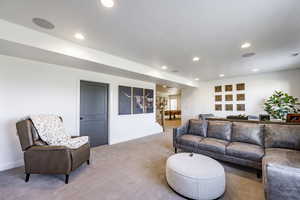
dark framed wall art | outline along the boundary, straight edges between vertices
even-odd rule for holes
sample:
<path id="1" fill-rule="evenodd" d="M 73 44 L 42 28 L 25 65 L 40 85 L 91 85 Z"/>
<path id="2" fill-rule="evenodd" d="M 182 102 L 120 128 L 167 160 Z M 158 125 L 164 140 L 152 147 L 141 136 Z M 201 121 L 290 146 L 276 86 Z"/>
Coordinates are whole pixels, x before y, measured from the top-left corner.
<path id="1" fill-rule="evenodd" d="M 222 92 L 222 86 L 215 86 L 215 93 L 217 93 Z"/>
<path id="2" fill-rule="evenodd" d="M 237 91 L 241 91 L 245 90 L 245 83 L 239 83 L 237 84 L 236 85 L 236 89 Z"/>
<path id="3" fill-rule="evenodd" d="M 221 102 L 222 100 L 222 95 L 215 95 L 215 101 L 217 102 Z"/>
<path id="4" fill-rule="evenodd" d="M 132 89 L 131 87 L 123 86 L 119 86 L 119 115 L 128 115 L 132 113 Z"/>
<path id="5" fill-rule="evenodd" d="M 244 101 L 245 99 L 245 94 L 237 94 L 237 101 Z"/>
<path id="6" fill-rule="evenodd" d="M 145 108 L 144 112 L 147 113 L 153 113 L 154 111 L 153 103 L 154 99 L 154 91 L 151 89 L 145 89 L 144 92 L 144 96 L 145 94 L 144 99 Z"/>
<path id="7" fill-rule="evenodd" d="M 144 113 L 144 89 L 142 88 L 133 88 L 133 114 L 139 114 Z"/>
<path id="8" fill-rule="evenodd" d="M 215 104 L 215 111 L 222 111 L 222 104 Z"/>
<path id="9" fill-rule="evenodd" d="M 245 104 L 237 104 L 237 111 L 245 111 Z"/>
<path id="10" fill-rule="evenodd" d="M 225 110 L 228 111 L 233 111 L 233 104 L 226 104 L 225 106 Z"/>
<path id="11" fill-rule="evenodd" d="M 233 101 L 233 95 L 231 94 L 227 94 L 229 95 L 225 95 L 225 101 Z"/>
<path id="12" fill-rule="evenodd" d="M 231 85 L 225 85 L 225 91 L 228 92 L 232 92 L 233 90 L 233 86 Z"/>
<path id="13" fill-rule="evenodd" d="M 235 83 L 237 84 L 232 84 L 216 85 L 214 88 L 215 111 L 235 111 L 242 112 L 246 111 L 246 102 L 245 104 L 246 98 L 246 94 L 245 92 L 246 88 L 246 84 L 244 83 Z"/>

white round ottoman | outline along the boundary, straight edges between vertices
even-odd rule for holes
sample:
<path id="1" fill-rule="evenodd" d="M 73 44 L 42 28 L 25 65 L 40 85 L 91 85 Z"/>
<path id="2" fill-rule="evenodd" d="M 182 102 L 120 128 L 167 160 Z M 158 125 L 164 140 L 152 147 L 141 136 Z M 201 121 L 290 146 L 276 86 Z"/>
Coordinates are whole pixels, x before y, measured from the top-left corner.
<path id="1" fill-rule="evenodd" d="M 166 166 L 166 175 L 167 181 L 171 188 L 180 194 L 187 197 L 192 199 L 203 200 L 208 200 L 215 199 L 219 197 L 224 193 L 225 189 L 225 174 L 223 166 L 215 160 L 209 157 L 203 155 L 192 153 L 178 153 L 168 158 Z"/>

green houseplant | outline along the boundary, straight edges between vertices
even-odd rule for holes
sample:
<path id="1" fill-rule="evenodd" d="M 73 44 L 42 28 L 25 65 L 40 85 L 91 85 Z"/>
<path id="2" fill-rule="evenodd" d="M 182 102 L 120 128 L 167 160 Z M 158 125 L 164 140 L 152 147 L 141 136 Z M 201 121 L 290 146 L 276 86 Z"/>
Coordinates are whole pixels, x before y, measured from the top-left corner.
<path id="1" fill-rule="evenodd" d="M 288 93 L 284 93 L 281 91 L 275 91 L 273 95 L 266 100 L 264 104 L 264 110 L 270 115 L 274 118 L 277 119 L 285 120 L 288 113 L 295 113 L 299 112 L 298 107 L 297 109 L 298 102 L 298 98 L 296 98 L 287 94 Z"/>

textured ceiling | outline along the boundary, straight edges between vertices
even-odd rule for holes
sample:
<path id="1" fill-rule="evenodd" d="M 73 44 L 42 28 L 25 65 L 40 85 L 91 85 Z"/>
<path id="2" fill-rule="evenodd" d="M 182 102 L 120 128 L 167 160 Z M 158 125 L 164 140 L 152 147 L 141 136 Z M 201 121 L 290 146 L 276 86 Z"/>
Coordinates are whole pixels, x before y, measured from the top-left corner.
<path id="1" fill-rule="evenodd" d="M 192 79 L 197 77 L 201 80 L 208 80 L 217 79 L 219 74 L 223 74 L 228 77 L 253 74 L 252 69 L 257 68 L 262 72 L 282 70 L 300 67 L 300 56 L 292 58 L 291 54 L 300 50 L 300 0 L 229 0 L 225 1 L 215 0 L 127 0 L 115 0 L 115 7 L 110 9 L 102 7 L 97 0 L 70 0 L 66 1 L 56 0 L 47 1 L 35 0 L 20 1 L 16 0 L 0 0 L 0 18 L 68 40 L 112 54 L 139 62 L 158 69 L 163 65 L 169 66 L 169 71 L 178 70 L 177 74 Z M 44 18 L 52 22 L 56 27 L 52 30 L 45 30 L 34 25 L 31 20 L 35 17 Z M 73 36 L 76 31 L 85 34 L 86 40 L 78 41 Z M 239 46 L 246 41 L 251 42 L 252 47 L 243 51 Z M 255 52 L 255 56 L 242 59 L 241 54 Z M 191 61 L 194 56 L 201 57 L 200 61 L 196 63 Z"/>

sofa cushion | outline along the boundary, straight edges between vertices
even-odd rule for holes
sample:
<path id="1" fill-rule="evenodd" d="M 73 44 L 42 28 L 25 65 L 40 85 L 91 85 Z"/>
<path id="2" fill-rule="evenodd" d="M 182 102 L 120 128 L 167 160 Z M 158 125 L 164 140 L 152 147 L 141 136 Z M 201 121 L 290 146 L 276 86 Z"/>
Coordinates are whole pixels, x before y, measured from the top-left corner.
<path id="1" fill-rule="evenodd" d="M 178 140 L 178 143 L 184 145 L 196 147 L 199 143 L 202 139 L 203 141 L 203 137 L 189 134 L 184 134 L 180 136 Z"/>
<path id="2" fill-rule="evenodd" d="M 193 119 L 189 121 L 189 128 L 188 133 L 190 134 L 197 135 L 201 136 L 206 137 L 207 127 L 207 121 L 203 120 L 197 120 Z"/>
<path id="3" fill-rule="evenodd" d="M 236 142 L 241 142 L 253 144 L 263 146 L 264 144 L 264 126 L 263 124 L 249 123 L 234 122 L 232 128 L 232 132 L 231 141 Z"/>
<path id="4" fill-rule="evenodd" d="M 261 160 L 264 155 L 264 150 L 261 146 L 252 144 L 237 142 L 231 142 L 226 148 L 226 154 L 232 156 L 249 160 L 257 161 L 261 161 Z"/>
<path id="5" fill-rule="evenodd" d="M 208 151 L 217 152 L 215 153 L 225 154 L 225 151 L 226 147 L 229 143 L 226 141 L 218 139 L 212 138 L 204 138 L 203 141 L 202 139 L 198 145 L 198 148 L 201 150 Z"/>
<path id="6" fill-rule="evenodd" d="M 291 149 L 300 150 L 300 125 L 283 125 L 273 124 L 271 125 L 265 125 L 265 147 L 268 148 L 284 148 Z"/>
<path id="7" fill-rule="evenodd" d="M 217 138 L 218 139 L 230 141 L 231 137 L 231 132 L 232 124 L 231 122 L 221 121 L 210 121 L 209 120 L 208 125 L 207 137 Z"/>
<path id="8" fill-rule="evenodd" d="M 300 173 L 300 151 L 288 149 L 278 148 L 267 148 L 269 149 L 265 149 L 265 155 L 263 159 L 263 167 L 265 170 L 266 165 L 272 166 L 284 169 L 288 169 L 291 172 L 295 172 Z"/>

